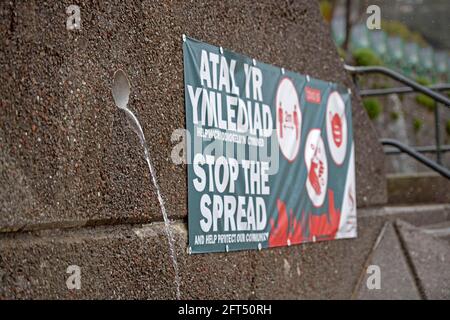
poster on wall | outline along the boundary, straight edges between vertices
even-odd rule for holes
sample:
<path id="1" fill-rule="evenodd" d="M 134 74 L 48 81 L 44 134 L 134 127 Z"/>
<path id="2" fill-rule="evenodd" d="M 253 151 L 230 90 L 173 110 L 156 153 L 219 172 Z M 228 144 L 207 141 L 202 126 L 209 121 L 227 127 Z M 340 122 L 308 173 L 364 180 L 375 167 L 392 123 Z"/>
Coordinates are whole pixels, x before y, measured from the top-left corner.
<path id="1" fill-rule="evenodd" d="M 188 182 L 188 224 L 190 253 L 222 252 L 293 245 L 302 243 L 356 237 L 355 159 L 352 124 L 351 101 L 349 90 L 337 84 L 316 79 L 264 63 L 230 51 L 183 36 L 183 42 Z"/>

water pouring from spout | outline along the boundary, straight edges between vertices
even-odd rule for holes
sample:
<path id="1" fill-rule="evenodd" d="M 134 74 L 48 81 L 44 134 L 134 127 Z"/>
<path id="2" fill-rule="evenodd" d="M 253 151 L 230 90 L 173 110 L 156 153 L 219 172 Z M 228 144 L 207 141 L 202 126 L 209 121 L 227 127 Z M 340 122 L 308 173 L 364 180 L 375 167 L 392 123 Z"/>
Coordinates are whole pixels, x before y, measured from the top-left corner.
<path id="1" fill-rule="evenodd" d="M 155 187 L 159 203 L 164 220 L 165 230 L 169 245 L 169 252 L 171 257 L 175 275 L 176 294 L 176 298 L 180 300 L 180 281 L 176 256 L 174 244 L 174 240 L 164 203 L 156 177 L 156 172 L 151 162 L 144 134 L 141 126 L 136 116 L 127 107 L 129 101 L 130 89 L 130 83 L 125 73 L 121 70 L 117 70 L 114 75 L 114 80 L 112 88 L 112 93 L 114 101 L 117 107 L 125 112 L 133 129 L 139 138 L 144 151 L 144 156 L 148 166 L 154 187 Z"/>

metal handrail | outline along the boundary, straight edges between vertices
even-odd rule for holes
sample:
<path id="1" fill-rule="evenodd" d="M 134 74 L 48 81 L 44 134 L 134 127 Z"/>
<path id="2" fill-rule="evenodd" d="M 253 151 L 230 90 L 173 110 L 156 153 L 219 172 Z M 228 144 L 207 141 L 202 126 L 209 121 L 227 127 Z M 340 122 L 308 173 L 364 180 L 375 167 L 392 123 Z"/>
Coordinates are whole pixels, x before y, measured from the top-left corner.
<path id="1" fill-rule="evenodd" d="M 404 87 L 383 88 L 379 89 L 361 89 L 359 92 L 360 96 L 366 97 L 375 96 L 382 96 L 392 94 L 406 94 L 416 92 L 413 88 L 409 87 Z M 434 91 L 445 91 L 450 90 L 450 83 L 443 83 L 439 84 L 435 84 L 427 87 L 430 89 Z"/>
<path id="2" fill-rule="evenodd" d="M 353 74 L 353 78 L 356 86 L 358 89 L 356 76 L 357 74 L 374 73 L 380 73 L 409 86 L 414 91 L 420 92 L 443 104 L 448 108 L 450 108 L 450 99 L 445 96 L 440 94 L 429 87 L 424 86 L 410 79 L 395 71 L 385 67 L 379 66 L 352 66 L 344 64 L 345 69 Z M 434 109 L 435 121 L 435 131 L 436 153 L 437 164 L 441 165 L 442 162 L 441 157 L 442 149 L 441 151 L 440 128 L 439 103 L 437 103 Z M 384 94 L 392 93 L 396 88 L 385 89 Z M 446 84 L 442 84 L 443 90 L 447 89 Z M 379 90 L 376 95 L 381 95 Z M 367 89 L 364 93 L 367 95 Z M 368 93 L 375 93 L 373 91 Z"/>
<path id="3" fill-rule="evenodd" d="M 437 172 L 446 178 L 450 179 L 450 170 L 439 164 L 429 159 L 418 152 L 412 148 L 396 140 L 392 139 L 380 139 L 380 143 L 383 145 L 387 145 L 398 148 L 398 149 L 412 157 L 423 164 Z"/>
<path id="4" fill-rule="evenodd" d="M 344 69 L 354 74 L 377 73 L 383 74 L 402 83 L 407 85 L 412 88 L 416 91 L 420 92 L 428 96 L 450 108 L 450 99 L 434 91 L 429 88 L 418 83 L 408 78 L 397 72 L 385 67 L 379 66 L 351 66 L 344 63 Z"/>
<path id="5" fill-rule="evenodd" d="M 430 153 L 445 152 L 449 152 L 450 150 L 450 145 L 441 145 L 439 149 L 435 146 L 424 146 L 410 147 L 412 148 L 416 151 L 420 153 Z M 390 148 L 392 149 L 385 149 L 385 154 L 388 155 L 395 155 L 400 154 L 403 152 L 399 150 L 394 148 L 395 149 Z"/>

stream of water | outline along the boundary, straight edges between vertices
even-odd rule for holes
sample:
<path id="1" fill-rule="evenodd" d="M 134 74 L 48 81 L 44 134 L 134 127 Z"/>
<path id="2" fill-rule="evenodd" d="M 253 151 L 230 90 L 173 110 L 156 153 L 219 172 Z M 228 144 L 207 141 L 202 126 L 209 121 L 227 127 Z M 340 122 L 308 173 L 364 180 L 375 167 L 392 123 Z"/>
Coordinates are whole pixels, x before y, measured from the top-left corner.
<path id="1" fill-rule="evenodd" d="M 157 196 L 163 217 L 165 226 L 165 230 L 169 245 L 169 251 L 172 262 L 175 275 L 176 293 L 176 298 L 180 300 L 180 280 L 178 266 L 174 244 L 174 240 L 171 228 L 169 219 L 166 211 L 165 206 L 157 180 L 155 170 L 151 162 L 149 153 L 144 134 L 141 126 L 138 120 L 134 114 L 126 107 L 125 108 L 121 108 L 126 114 L 133 129 L 138 136 L 140 140 L 141 145 L 144 150 L 144 156 L 147 163 L 152 180 L 152 182 L 156 190 Z"/>
<path id="2" fill-rule="evenodd" d="M 167 236 L 169 247 L 169 253 L 171 258 L 175 276 L 176 298 L 180 300 L 180 279 L 177 260 L 176 256 L 174 240 L 169 219 L 166 210 L 163 198 L 156 177 L 156 173 L 151 161 L 145 137 L 141 126 L 136 116 L 127 108 L 130 92 L 130 84 L 126 75 L 122 70 L 117 70 L 114 75 L 114 80 L 112 90 L 112 94 L 116 105 L 119 109 L 124 111 L 133 130 L 138 136 L 142 147 L 144 151 L 144 155 L 151 177 L 152 182 L 156 190 L 157 196 L 164 222 L 166 236 Z"/>

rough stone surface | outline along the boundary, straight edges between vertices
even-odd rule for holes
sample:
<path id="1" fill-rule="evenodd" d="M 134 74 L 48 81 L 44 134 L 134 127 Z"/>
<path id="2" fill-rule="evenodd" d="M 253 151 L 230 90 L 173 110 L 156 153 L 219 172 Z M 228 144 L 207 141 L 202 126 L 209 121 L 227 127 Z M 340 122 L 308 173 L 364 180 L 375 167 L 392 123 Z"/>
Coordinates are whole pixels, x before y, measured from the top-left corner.
<path id="1" fill-rule="evenodd" d="M 174 274 L 162 223 L 140 227 L 108 227 L 98 231 L 85 229 L 62 231 L 38 231 L 22 234 L 10 234 L 1 241 L 2 256 L 0 261 L 1 279 L 0 297 L 5 298 L 141 298 L 175 298 Z M 186 254 L 186 231 L 184 225 L 176 225 L 177 257 L 181 278 L 181 297 L 190 299 L 201 298 L 221 299 L 232 298 L 349 298 L 376 232 L 372 232 L 359 241 L 345 240 L 326 243 L 319 243 L 268 250 L 222 254 L 203 254 L 190 256 Z M 66 268 L 70 265 L 81 266 L 82 290 L 68 290 L 66 286 Z M 370 230 L 377 229 L 371 226 Z"/>
<path id="2" fill-rule="evenodd" d="M 80 228 L 57 230 L 45 230 L 16 233 L 2 233 L 0 240 L 0 298 L 62 298 L 66 299 L 85 298 L 160 298 L 175 298 L 174 274 L 163 223 L 153 223 L 145 225 L 133 225 Z M 177 258 L 181 279 L 181 297 L 186 299 L 207 298 L 215 299 L 242 298 L 300 299 L 323 298 L 337 299 L 342 298 L 352 298 L 359 289 L 358 284 L 377 237 L 385 222 L 401 218 L 415 225 L 420 224 L 423 216 L 428 216 L 429 212 L 425 210 L 405 213 L 369 213 L 364 211 L 384 211 L 377 209 L 361 209 L 362 216 L 359 222 L 357 239 L 312 243 L 282 248 L 276 248 L 259 251 L 233 252 L 225 254 L 204 254 L 190 255 L 186 254 L 187 236 L 185 225 L 180 223 L 173 224 L 173 232 L 175 237 Z M 69 265 L 78 265 L 81 269 L 81 290 L 68 290 L 66 286 L 67 275 L 66 270 Z M 441 222 L 448 218 L 441 210 Z"/>
<path id="3" fill-rule="evenodd" d="M 255 290 L 257 297 L 264 299 L 270 299 L 274 297 L 281 299 L 350 299 L 364 265 L 365 261 L 382 226 L 382 219 L 376 218 L 360 219 L 358 223 L 358 239 L 328 241 L 330 242 L 311 243 L 298 246 L 287 247 L 274 250 L 264 250 L 257 256 Z"/>
<path id="4" fill-rule="evenodd" d="M 403 221 L 397 221 L 397 226 L 414 269 L 419 283 L 419 287 L 427 299 L 450 299 L 450 270 L 449 266 L 450 256 L 450 247 L 448 241 L 433 237 L 425 233 L 420 229 L 410 224 Z"/>
<path id="5" fill-rule="evenodd" d="M 412 300 L 416 300 L 421 298 L 413 276 L 411 273 L 392 223 L 388 223 L 384 229 L 379 243 L 374 249 L 367 265 L 373 265 L 379 267 L 380 274 L 380 288 L 369 288 L 367 284 L 369 277 L 374 276 L 374 273 L 365 273 L 358 292 L 357 298 L 364 300 L 386 300 L 390 299 L 395 300 L 403 299 Z"/>
<path id="6" fill-rule="evenodd" d="M 107 298 L 122 299 L 175 299 L 176 289 L 174 271 L 163 223 L 135 227 L 127 226 L 123 227 L 89 228 L 66 231 L 37 231 L 33 233 L 17 234 L 10 234 L 2 239 L 1 244 L 0 272 L 1 272 L 0 298 L 60 298 L 69 299 L 90 298 L 103 299 Z M 251 294 L 251 267 L 249 263 L 250 252 L 240 252 L 229 255 L 223 254 L 190 256 L 186 254 L 187 233 L 183 224 L 176 224 L 173 229 L 175 236 L 178 267 L 181 272 L 181 298 L 202 298 L 229 299 L 248 298 Z M 66 281 L 69 276 L 66 272 L 68 265 L 78 265 L 81 271 L 81 290 L 67 290 Z"/>
<path id="7" fill-rule="evenodd" d="M 184 218 L 187 211 L 186 167 L 172 164 L 169 153 L 176 142 L 170 142 L 173 129 L 185 127 L 181 38 L 183 33 L 203 41 L 224 47 L 260 60 L 318 78 L 351 86 L 350 79 L 343 69 L 328 29 L 322 21 L 316 1 L 145 1 L 141 2 L 91 1 L 81 3 L 81 30 L 68 31 L 65 26 L 67 1 L 29 2 L 4 1 L 0 3 L 0 62 L 3 70 L 0 75 L 1 97 L 0 120 L 0 175 L 2 182 L 0 193 L 0 231 L 29 230 L 43 228 L 150 222 L 161 219 L 158 204 L 137 138 L 128 126 L 124 115 L 114 106 L 110 91 L 113 73 L 121 67 L 128 75 L 132 86 L 129 107 L 137 114 L 149 143 L 150 153 L 168 210 L 172 218 Z M 372 125 L 361 107 L 359 97 L 353 97 L 353 119 L 356 145 L 357 201 L 360 207 L 386 202 L 383 154 Z"/>
<path id="8" fill-rule="evenodd" d="M 435 173 L 426 172 L 428 173 L 404 174 L 387 175 L 388 197 L 388 204 L 396 204 L 431 203 L 450 203 L 450 180 L 443 177 Z"/>

